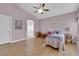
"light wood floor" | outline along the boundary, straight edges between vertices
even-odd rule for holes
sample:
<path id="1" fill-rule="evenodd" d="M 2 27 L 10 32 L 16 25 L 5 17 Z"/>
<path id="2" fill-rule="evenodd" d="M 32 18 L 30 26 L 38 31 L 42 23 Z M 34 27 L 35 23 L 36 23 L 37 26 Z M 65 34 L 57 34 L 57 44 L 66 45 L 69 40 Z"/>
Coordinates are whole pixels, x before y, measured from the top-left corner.
<path id="1" fill-rule="evenodd" d="M 66 43 L 65 50 L 64 54 L 60 53 L 58 49 L 55 49 L 49 46 L 45 46 L 43 45 L 44 43 L 44 39 L 38 38 L 32 38 L 34 39 L 30 39 L 18 42 L 10 44 L 1 45 L 0 48 L 0 55 L 3 56 L 62 56 L 63 55 L 68 56 L 72 56 L 79 55 L 79 50 L 78 46 L 75 46 L 71 44 L 67 44 Z"/>

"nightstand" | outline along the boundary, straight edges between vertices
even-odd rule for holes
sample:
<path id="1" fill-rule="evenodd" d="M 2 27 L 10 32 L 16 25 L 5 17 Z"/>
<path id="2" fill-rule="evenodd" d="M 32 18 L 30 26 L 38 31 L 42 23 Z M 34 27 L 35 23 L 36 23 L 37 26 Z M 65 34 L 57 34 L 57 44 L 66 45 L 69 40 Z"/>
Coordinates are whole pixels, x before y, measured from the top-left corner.
<path id="1" fill-rule="evenodd" d="M 65 34 L 65 43 L 72 43 L 72 35 L 70 34 Z"/>

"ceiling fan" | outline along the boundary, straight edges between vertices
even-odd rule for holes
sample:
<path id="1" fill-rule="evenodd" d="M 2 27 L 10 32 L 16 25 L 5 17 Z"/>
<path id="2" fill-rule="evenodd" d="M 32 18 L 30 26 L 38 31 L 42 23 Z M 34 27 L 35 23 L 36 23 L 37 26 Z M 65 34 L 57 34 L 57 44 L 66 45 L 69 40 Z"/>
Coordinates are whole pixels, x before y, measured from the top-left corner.
<path id="1" fill-rule="evenodd" d="M 33 6 L 33 8 L 37 9 L 38 10 L 34 11 L 34 13 L 38 13 L 37 12 L 41 14 L 43 14 L 44 11 L 48 11 L 50 10 L 45 8 L 45 3 L 40 3 L 40 6 L 38 7 Z"/>

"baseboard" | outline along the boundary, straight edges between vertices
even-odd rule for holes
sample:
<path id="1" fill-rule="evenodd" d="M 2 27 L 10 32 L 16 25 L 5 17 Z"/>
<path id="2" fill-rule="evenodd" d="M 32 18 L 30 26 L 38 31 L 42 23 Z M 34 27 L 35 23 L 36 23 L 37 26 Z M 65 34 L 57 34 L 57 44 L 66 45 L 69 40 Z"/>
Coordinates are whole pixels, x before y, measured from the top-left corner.
<path id="1" fill-rule="evenodd" d="M 13 43 L 25 40 L 31 39 L 33 38 L 24 38 L 22 39 L 11 41 L 9 42 L 12 43 Z M 32 37 L 34 38 L 36 37 Z"/>
<path id="2" fill-rule="evenodd" d="M 26 40 L 26 38 L 22 39 L 16 40 L 9 42 L 12 43 L 13 43 L 21 41 Z"/>
<path id="3" fill-rule="evenodd" d="M 0 42 L 0 45 L 6 44 L 10 42 Z"/>

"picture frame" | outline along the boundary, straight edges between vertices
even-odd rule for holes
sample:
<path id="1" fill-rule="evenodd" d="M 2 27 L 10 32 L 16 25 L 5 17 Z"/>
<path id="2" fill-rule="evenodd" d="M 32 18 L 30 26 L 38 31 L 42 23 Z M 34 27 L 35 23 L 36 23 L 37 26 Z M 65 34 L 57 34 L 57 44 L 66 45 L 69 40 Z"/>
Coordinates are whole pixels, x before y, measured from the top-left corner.
<path id="1" fill-rule="evenodd" d="M 22 20 L 15 20 L 15 29 L 20 29 L 21 31 L 23 23 Z"/>

